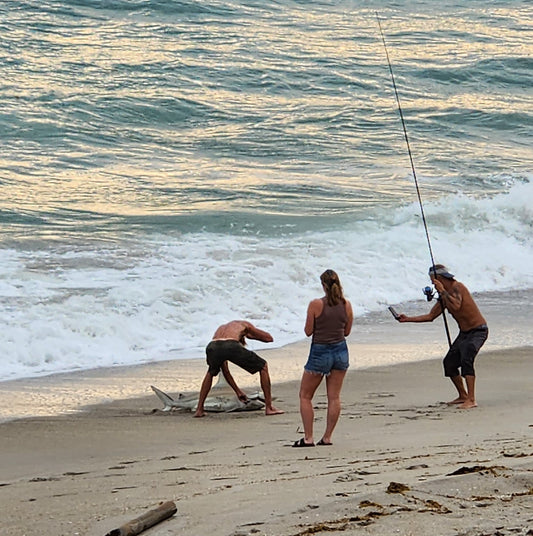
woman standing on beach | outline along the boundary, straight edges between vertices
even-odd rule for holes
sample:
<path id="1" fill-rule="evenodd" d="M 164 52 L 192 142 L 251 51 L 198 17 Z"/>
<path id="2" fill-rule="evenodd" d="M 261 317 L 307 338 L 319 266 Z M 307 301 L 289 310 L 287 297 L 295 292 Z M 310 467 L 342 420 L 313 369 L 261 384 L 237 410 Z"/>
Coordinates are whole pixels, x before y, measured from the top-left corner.
<path id="1" fill-rule="evenodd" d="M 344 297 L 338 274 L 332 270 L 327 270 L 319 277 L 326 296 L 313 300 L 309 303 L 304 331 L 308 337 L 313 335 L 308 360 L 305 366 L 300 387 L 300 409 L 304 430 L 304 437 L 293 444 L 293 447 L 314 447 L 313 431 L 314 413 L 312 398 L 325 375 L 328 401 L 326 430 L 318 445 L 332 445 L 331 437 L 338 420 L 341 408 L 340 393 L 349 363 L 348 349 L 345 338 L 351 331 L 353 316 L 351 304 Z"/>

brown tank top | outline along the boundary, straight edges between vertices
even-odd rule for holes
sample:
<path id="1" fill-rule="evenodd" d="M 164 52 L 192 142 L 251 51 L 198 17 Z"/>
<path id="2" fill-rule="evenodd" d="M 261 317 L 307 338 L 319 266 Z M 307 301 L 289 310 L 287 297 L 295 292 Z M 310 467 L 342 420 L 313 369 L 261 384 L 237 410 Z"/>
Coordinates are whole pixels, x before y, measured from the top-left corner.
<path id="1" fill-rule="evenodd" d="M 322 298 L 323 305 L 323 309 L 320 315 L 315 318 L 315 323 L 313 335 L 313 342 L 320 344 L 331 344 L 340 342 L 345 339 L 344 332 L 347 319 L 345 304 L 341 302 L 334 306 L 328 306 L 326 297 Z"/>

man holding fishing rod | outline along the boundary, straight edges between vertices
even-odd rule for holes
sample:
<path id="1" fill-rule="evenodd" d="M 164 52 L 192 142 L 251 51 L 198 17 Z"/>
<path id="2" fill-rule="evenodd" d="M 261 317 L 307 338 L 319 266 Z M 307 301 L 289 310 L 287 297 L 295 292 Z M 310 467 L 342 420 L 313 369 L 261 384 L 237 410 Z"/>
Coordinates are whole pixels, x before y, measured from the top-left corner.
<path id="1" fill-rule="evenodd" d="M 469 291 L 463 284 L 455 280 L 453 274 L 449 273 L 444 265 L 434 263 L 430 239 L 415 168 L 407 132 L 394 75 L 381 25 L 379 14 L 375 12 L 385 51 L 403 130 L 417 194 L 432 264 L 428 273 L 439 295 L 436 303 L 428 314 L 410 317 L 403 314 L 398 315 L 391 307 L 391 312 L 399 322 L 430 322 L 439 316 L 443 316 L 450 348 L 443 361 L 445 376 L 449 377 L 458 391 L 458 397 L 448 404 L 457 404 L 460 409 L 469 409 L 477 406 L 475 398 L 475 383 L 474 360 L 480 349 L 488 337 L 488 327 Z M 460 333 L 451 345 L 445 312 L 446 308 L 459 325 Z M 432 299 L 433 295 L 429 287 L 428 301 Z M 466 389 L 463 380 L 464 376 L 466 383 Z"/>
<path id="2" fill-rule="evenodd" d="M 439 296 L 437 302 L 427 314 L 416 316 L 398 315 L 397 320 L 402 323 L 411 322 L 431 322 L 447 309 L 456 321 L 459 327 L 460 331 L 457 337 L 450 347 L 443 361 L 445 376 L 450 378 L 458 392 L 458 397 L 447 404 L 457 404 L 460 409 L 468 409 L 476 407 L 474 359 L 488 337 L 488 329 L 486 321 L 480 312 L 468 289 L 461 283 L 455 280 L 454 275 L 448 272 L 447 268 L 441 264 L 431 266 L 429 272 L 432 282 Z M 464 376 L 466 383 L 466 389 L 463 380 Z M 428 294 L 428 300 L 432 298 Z"/>

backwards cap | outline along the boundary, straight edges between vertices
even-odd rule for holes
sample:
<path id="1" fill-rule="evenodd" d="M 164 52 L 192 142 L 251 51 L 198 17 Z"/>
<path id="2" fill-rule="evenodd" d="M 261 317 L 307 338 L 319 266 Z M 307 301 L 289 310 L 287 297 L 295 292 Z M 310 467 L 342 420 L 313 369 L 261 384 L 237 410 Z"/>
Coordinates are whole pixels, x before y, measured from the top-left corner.
<path id="1" fill-rule="evenodd" d="M 446 278 L 453 279 L 454 275 L 449 272 L 447 268 L 443 265 L 437 265 L 429 268 L 429 274 L 430 276 L 435 275 L 439 276 L 438 275 L 442 276 Z"/>

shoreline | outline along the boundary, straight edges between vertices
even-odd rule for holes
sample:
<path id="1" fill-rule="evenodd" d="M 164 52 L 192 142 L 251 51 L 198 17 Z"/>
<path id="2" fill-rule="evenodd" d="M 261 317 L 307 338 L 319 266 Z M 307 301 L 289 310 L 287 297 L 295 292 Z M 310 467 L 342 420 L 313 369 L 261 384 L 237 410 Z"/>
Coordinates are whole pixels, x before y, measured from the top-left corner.
<path id="1" fill-rule="evenodd" d="M 163 406 L 151 390 L 152 384 L 173 397 L 197 393 L 206 370 L 205 359 L 195 359 L 162 361 L 125 367 L 101 368 L 4 382 L 0 391 L 0 424 L 14 420 L 47 417 L 51 418 L 87 412 L 87 408 L 145 398 L 152 399 L 154 410 Z M 447 348 L 440 343 L 426 344 L 374 344 L 348 343 L 351 361 L 349 374 L 367 370 L 387 370 L 392 367 L 430 361 L 438 363 L 437 368 L 442 369 L 441 362 Z M 274 393 L 277 385 L 300 381 L 309 346 L 307 341 L 275 349 L 262 349 L 259 354 L 267 360 Z M 259 375 L 251 375 L 230 364 L 232 374 L 240 387 L 253 392 L 260 390 Z M 482 348 L 480 355 L 497 351 L 520 351 L 531 346 Z M 377 365 L 372 363 L 385 354 L 391 362 Z"/>
<path id="2" fill-rule="evenodd" d="M 56 373 L 44 376 L 8 380 L 0 383 L 0 422 L 35 416 L 50 416 L 79 411 L 88 405 L 111 402 L 118 399 L 128 399 L 151 395 L 150 384 L 171 394 L 197 392 L 205 372 L 204 357 L 187 359 L 176 359 L 139 364 Z M 442 323 L 439 318 L 432 324 L 399 324 L 392 319 L 387 309 L 356 318 L 349 340 L 351 370 L 360 370 L 373 367 L 387 367 L 395 364 L 442 358 L 446 351 L 447 344 Z M 487 293 L 475 296 L 488 321 L 490 331 L 489 338 L 480 355 L 489 351 L 533 346 L 533 334 L 529 326 L 533 310 L 533 293 L 524 292 L 513 291 L 504 293 Z M 273 384 L 300 379 L 309 348 L 309 339 L 304 339 L 275 349 L 264 345 L 249 345 L 268 361 Z M 258 378 L 233 367 L 232 372 L 242 388 L 258 388 Z M 400 305 L 399 309 L 409 313 L 426 310 L 428 306 L 417 301 Z M 454 320 L 449 322 L 452 338 L 457 334 Z"/>
<path id="3" fill-rule="evenodd" d="M 205 358 L 161 361 L 137 365 L 90 369 L 77 372 L 69 372 L 34 378 L 26 378 L 2 383 L 0 394 L 0 423 L 36 417 L 51 417 L 81 413 L 92 407 L 116 402 L 153 397 L 154 409 L 161 405 L 149 386 L 153 385 L 173 396 L 197 394 L 206 370 Z M 350 373 L 371 369 L 381 369 L 424 361 L 440 361 L 446 350 L 442 343 L 409 344 L 405 343 L 373 344 L 349 342 L 350 360 Z M 259 354 L 268 361 L 273 390 L 280 384 L 299 382 L 309 347 L 309 341 L 302 341 L 279 348 L 259 350 Z M 259 376 L 250 374 L 230 364 L 232 374 L 240 387 L 250 391 L 260 390 Z M 385 355 L 389 362 L 376 365 Z"/>
<path id="4" fill-rule="evenodd" d="M 35 536 L 43 534 L 100 536 L 168 500 L 176 502 L 177 515 L 145 532 L 147 536 L 190 535 L 213 533 L 231 536 L 294 536 L 314 533 L 391 535 L 428 534 L 443 536 L 493 534 L 526 536 L 533 522 L 533 395 L 530 382 L 533 347 L 481 353 L 477 361 L 479 408 L 462 411 L 441 402 L 453 398 L 452 384 L 443 377 L 439 359 L 349 371 L 342 393 L 343 409 L 332 447 L 294 449 L 289 446 L 302 435 L 298 404 L 298 380 L 272 385 L 276 403 L 287 413 L 266 418 L 261 411 L 209 415 L 195 420 L 190 412 L 153 412 L 155 397 L 124 399 L 88 407 L 82 412 L 50 417 L 36 417 L 0 423 L 0 497 L 6 513 L 1 534 Z M 317 440 L 324 424 L 326 401 L 323 384 L 315 396 Z"/>

